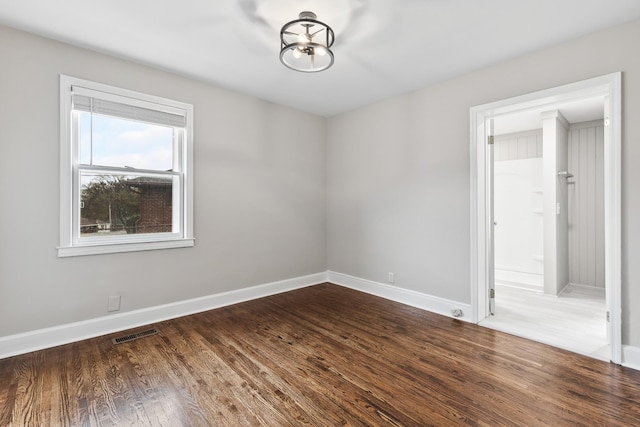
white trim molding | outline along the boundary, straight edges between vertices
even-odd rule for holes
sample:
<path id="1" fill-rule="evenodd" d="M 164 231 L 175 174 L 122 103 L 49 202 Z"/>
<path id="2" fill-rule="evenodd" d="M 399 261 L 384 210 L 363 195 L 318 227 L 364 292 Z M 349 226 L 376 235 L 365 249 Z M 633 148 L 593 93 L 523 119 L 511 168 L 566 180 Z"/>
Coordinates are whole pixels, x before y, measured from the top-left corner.
<path id="1" fill-rule="evenodd" d="M 186 103 L 61 74 L 59 78 L 60 124 L 59 148 L 60 176 L 60 215 L 58 257 L 65 257 L 189 247 L 194 247 L 193 222 L 193 105 Z M 81 232 L 82 179 L 83 173 L 86 178 L 95 174 L 120 177 L 133 176 L 167 180 L 172 183 L 171 209 L 172 213 L 171 230 L 165 232 L 121 234 L 115 233 L 86 235 Z M 80 124 L 77 117 L 80 112 L 106 115 L 114 119 L 129 119 L 137 122 L 173 128 L 172 166 L 170 170 L 165 169 L 168 165 L 153 169 L 143 169 L 139 166 L 97 165 L 81 156 Z M 106 102 L 110 107 L 102 110 L 97 106 Z M 145 112 L 145 119 L 136 118 L 141 111 Z"/>
<path id="2" fill-rule="evenodd" d="M 462 310 L 462 316 L 456 317 L 457 319 L 469 322 L 472 321 L 470 304 L 462 303 L 398 287 L 331 271 L 327 271 L 327 280 L 328 282 L 404 304 L 449 317 L 453 317 L 452 310 Z"/>
<path id="3" fill-rule="evenodd" d="M 640 347 L 631 346 L 627 345 L 623 345 L 622 348 L 622 356 L 623 354 L 622 363 L 623 366 L 637 370 L 640 370 Z"/>
<path id="4" fill-rule="evenodd" d="M 327 277 L 326 272 L 315 274 L 269 283 L 241 289 L 163 305 L 91 319 L 4 337 L 0 337 L 0 359 L 108 334 L 200 312 L 264 297 L 326 282 Z"/>
<path id="5" fill-rule="evenodd" d="M 452 310 L 462 310 L 463 315 L 456 318 L 468 322 L 473 322 L 471 305 L 348 275 L 331 271 L 268 283 L 251 287 L 163 305 L 52 327 L 4 337 L 0 337 L 0 359 L 92 338 L 154 323 L 282 293 L 327 282 L 442 315 L 453 318 Z M 623 366 L 640 370 L 640 347 L 623 346 Z"/>
<path id="6" fill-rule="evenodd" d="M 611 349 L 610 361 L 620 364 L 622 359 L 621 304 L 621 106 L 621 73 L 618 72 L 566 85 L 474 107 L 470 109 L 470 256 L 471 269 L 470 274 L 472 321 L 479 322 L 489 315 L 489 292 L 492 269 L 491 235 L 493 224 L 491 216 L 492 196 L 490 188 L 491 178 L 491 155 L 485 141 L 494 118 L 518 112 L 552 110 L 570 102 L 593 98 L 601 98 L 604 106 L 605 138 L 604 160 L 605 190 L 604 212 L 605 222 L 605 272 L 607 309 L 610 313 L 609 333 Z"/>

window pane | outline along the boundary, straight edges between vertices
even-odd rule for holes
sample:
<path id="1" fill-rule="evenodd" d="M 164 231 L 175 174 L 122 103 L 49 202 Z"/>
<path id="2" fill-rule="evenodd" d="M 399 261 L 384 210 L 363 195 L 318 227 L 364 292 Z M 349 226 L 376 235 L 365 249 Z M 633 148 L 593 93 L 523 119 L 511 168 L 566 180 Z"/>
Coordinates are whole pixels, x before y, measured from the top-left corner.
<path id="1" fill-rule="evenodd" d="M 81 172 L 80 237 L 93 237 L 98 236 L 105 237 L 130 234 L 153 233 L 164 233 L 173 231 L 172 217 L 173 191 L 174 185 L 178 185 L 177 178 L 172 177 L 107 174 L 97 174 L 93 172 Z"/>
<path id="2" fill-rule="evenodd" d="M 80 144 L 80 163 L 88 165 L 92 165 L 167 171 L 173 169 L 173 144 L 174 128 L 166 126 L 132 121 L 125 119 L 82 111 L 78 111 L 79 134 Z"/>

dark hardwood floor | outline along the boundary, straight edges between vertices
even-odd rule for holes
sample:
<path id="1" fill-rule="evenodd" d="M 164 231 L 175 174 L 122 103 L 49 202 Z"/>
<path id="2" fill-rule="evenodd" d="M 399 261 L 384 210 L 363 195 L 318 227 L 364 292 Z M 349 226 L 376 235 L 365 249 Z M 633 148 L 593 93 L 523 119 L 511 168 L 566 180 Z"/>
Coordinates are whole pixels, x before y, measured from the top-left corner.
<path id="1" fill-rule="evenodd" d="M 635 371 L 329 284 L 312 287 L 155 324 L 159 334 L 114 346 L 110 340 L 125 333 L 111 335 L 0 360 L 0 426 L 98 425 L 163 426 L 277 426 L 300 425 L 325 426 L 348 425 L 375 426 L 480 425 L 493 426 L 640 425 L 640 372 Z"/>

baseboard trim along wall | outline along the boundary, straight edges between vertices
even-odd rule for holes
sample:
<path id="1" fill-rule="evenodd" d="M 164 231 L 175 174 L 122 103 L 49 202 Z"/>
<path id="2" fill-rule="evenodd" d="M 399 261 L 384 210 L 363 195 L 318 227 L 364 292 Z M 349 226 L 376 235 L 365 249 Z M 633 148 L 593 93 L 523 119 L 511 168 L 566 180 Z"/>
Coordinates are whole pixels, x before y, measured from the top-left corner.
<path id="1" fill-rule="evenodd" d="M 158 306 L 81 321 L 4 337 L 0 337 L 0 359 L 121 331 L 162 321 L 293 290 L 325 282 L 329 282 L 391 300 L 447 316 L 453 317 L 452 310 L 458 309 L 462 310 L 461 320 L 470 321 L 471 308 L 469 304 L 463 304 L 405 289 L 347 275 L 329 271 L 207 296 Z"/>
<path id="2" fill-rule="evenodd" d="M 326 282 L 326 272 L 314 274 L 260 285 L 251 287 L 178 302 L 81 321 L 4 337 L 0 337 L 0 359 L 95 337 L 170 319 L 272 295 Z"/>
<path id="3" fill-rule="evenodd" d="M 470 304 L 466 304 L 441 298 L 394 286 L 331 271 L 327 271 L 327 281 L 332 283 L 401 303 L 446 316 L 453 317 L 453 310 L 462 310 L 462 315 L 456 318 L 465 321 L 472 322 L 471 315 L 472 310 Z"/>
<path id="4" fill-rule="evenodd" d="M 640 347 L 631 346 L 627 345 L 622 345 L 622 365 L 636 370 L 640 370 Z"/>
<path id="5" fill-rule="evenodd" d="M 251 287 L 178 302 L 52 327 L 4 337 L 0 337 L 0 359 L 95 337 L 230 305 L 323 283 L 328 282 L 453 318 L 453 310 L 462 310 L 462 316 L 457 318 L 471 323 L 471 305 L 461 303 L 398 287 L 331 271 L 320 273 L 259 285 Z M 623 360 L 622 365 L 640 371 L 640 347 L 624 345 L 623 350 Z"/>

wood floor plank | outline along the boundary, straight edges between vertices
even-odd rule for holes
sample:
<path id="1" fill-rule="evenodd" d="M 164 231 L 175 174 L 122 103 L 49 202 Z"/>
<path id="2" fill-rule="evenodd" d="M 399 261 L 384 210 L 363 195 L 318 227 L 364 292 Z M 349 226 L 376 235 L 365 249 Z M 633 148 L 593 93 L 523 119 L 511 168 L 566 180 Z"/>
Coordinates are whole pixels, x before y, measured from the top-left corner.
<path id="1" fill-rule="evenodd" d="M 627 426 L 640 424 L 640 372 L 413 308 L 335 285 L 323 284 L 151 325 L 160 333 L 115 346 L 110 338 L 149 328 L 142 328 L 0 360 L 0 426 L 38 425 L 130 426 L 425 426 L 470 425 L 474 426 L 585 425 Z"/>
<path id="2" fill-rule="evenodd" d="M 385 356 L 377 360 L 383 363 L 385 377 L 390 378 L 396 377 L 394 383 L 401 385 L 403 390 L 411 390 L 411 394 L 421 399 L 429 400 L 431 408 L 440 402 L 442 410 L 446 410 L 455 419 L 464 419 L 464 413 L 468 406 L 464 399 L 460 399 L 459 391 L 462 387 L 468 389 L 469 385 L 466 381 L 464 373 L 456 380 L 456 371 L 449 369 L 447 364 L 442 370 L 436 369 L 432 366 L 423 371 L 417 368 L 422 361 L 428 363 L 427 359 L 421 359 L 415 354 L 407 360 L 407 354 L 411 354 L 411 346 L 415 352 L 415 339 L 410 341 L 409 348 L 404 346 L 398 339 L 406 336 L 406 331 L 396 332 L 401 330 L 396 319 L 392 319 L 390 324 L 386 325 L 385 330 L 393 330 L 394 334 L 382 335 L 389 344 L 385 350 L 374 354 Z M 350 325 L 349 329 L 357 329 L 359 324 L 362 329 L 370 329 L 372 324 L 368 318 L 366 322 L 359 319 L 356 325 Z M 439 347 L 426 348 L 421 347 L 425 354 L 433 354 Z M 480 403 L 476 408 L 477 417 L 481 418 L 483 407 Z M 494 402 L 497 397 L 497 391 L 494 384 L 491 398 Z M 455 387 L 447 386 L 446 382 L 454 382 L 458 382 Z M 372 360 L 365 360 L 363 365 L 368 366 L 372 364 Z M 426 377 L 430 381 L 422 382 L 419 377 Z M 419 384 L 413 391 L 412 384 Z M 429 394 L 424 394 L 423 391 L 433 391 Z M 476 394 L 476 398 L 482 397 L 482 394 Z M 338 324 L 334 319 L 331 325 Z M 366 333 L 376 333 L 370 330 Z M 463 347 L 462 351 L 469 351 Z M 396 368 L 389 371 L 387 368 Z M 447 357 L 449 353 L 442 355 Z M 481 385 L 489 382 L 481 382 Z"/>
<path id="3" fill-rule="evenodd" d="M 359 392 L 366 391 L 367 394 L 359 396 L 377 416 L 384 416 L 387 420 L 395 417 L 389 413 L 388 400 L 395 400 L 395 392 L 411 389 L 416 384 L 407 371 L 401 373 L 390 364 L 378 365 L 373 357 L 368 352 L 354 352 L 353 348 L 342 337 L 334 336 L 329 337 L 325 330 L 316 329 L 311 322 L 305 324 L 310 334 L 301 334 L 293 330 L 282 333 L 298 344 L 309 340 L 309 348 L 311 347 L 315 337 L 319 333 L 325 335 L 324 345 L 309 353 L 302 355 L 306 358 L 314 358 L 319 365 L 325 370 L 333 372 L 344 389 L 346 383 L 354 387 L 351 393 L 355 395 Z M 395 420 L 398 424 L 420 422 L 420 419 L 409 418 L 404 420 L 400 419 Z M 421 394 L 421 390 L 417 388 L 411 394 L 417 397 Z M 297 320 L 298 329 L 303 321 Z M 382 386 L 371 387 L 372 384 L 382 384 Z M 449 404 L 448 411 L 453 412 Z M 280 308 L 274 315 L 282 311 Z M 436 415 L 431 414 L 431 420 Z"/>
<path id="4" fill-rule="evenodd" d="M 332 413 L 316 407 L 315 401 L 323 398 L 317 393 L 318 387 L 310 387 L 311 382 L 318 380 L 307 372 L 314 369 L 301 367 L 306 361 L 287 356 L 287 348 L 279 346 L 280 338 L 271 339 L 267 338 L 261 340 L 262 345 L 258 347 L 251 343 L 255 334 L 264 338 L 261 330 L 274 328 L 275 324 L 267 325 L 264 311 L 255 312 L 251 314 L 261 320 L 247 329 L 247 324 L 233 319 L 245 317 L 246 313 L 239 312 L 236 308 L 226 319 L 222 318 L 217 322 L 215 327 L 220 333 L 213 332 L 208 339 L 222 351 L 230 350 L 228 359 L 234 360 L 234 369 L 244 380 L 257 387 L 253 378 L 257 376 L 270 379 L 266 386 L 275 392 L 278 399 L 284 402 L 296 405 L 300 417 L 299 421 L 315 423 L 332 421 L 338 424 L 342 424 L 343 420 Z M 285 357 L 289 362 L 286 370 L 280 370 L 276 373 L 271 366 L 274 352 L 281 357 Z M 296 384 L 296 388 L 290 387 L 289 382 L 300 383 L 300 375 L 308 379 L 307 383 Z M 244 337 L 251 337 L 248 343 Z M 309 400 L 309 396 L 315 397 Z M 278 400 L 273 404 L 279 404 Z M 304 407 L 300 406 L 303 401 Z"/>

